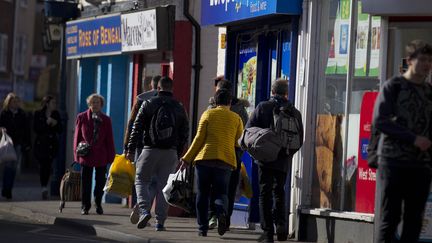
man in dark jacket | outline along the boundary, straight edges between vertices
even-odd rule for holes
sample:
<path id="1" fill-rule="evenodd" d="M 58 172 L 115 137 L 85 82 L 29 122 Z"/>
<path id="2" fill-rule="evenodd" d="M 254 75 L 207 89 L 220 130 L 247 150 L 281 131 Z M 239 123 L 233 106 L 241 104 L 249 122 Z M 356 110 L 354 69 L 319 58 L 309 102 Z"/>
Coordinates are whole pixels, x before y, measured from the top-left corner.
<path id="1" fill-rule="evenodd" d="M 151 217 L 150 211 L 154 195 L 150 195 L 149 190 L 149 186 L 152 182 L 152 178 L 157 178 L 157 193 L 163 193 L 161 191 L 167 180 L 169 175 L 174 169 L 178 160 L 178 156 L 182 151 L 187 141 L 189 128 L 187 115 L 183 106 L 173 98 L 172 89 L 172 80 L 168 77 L 164 77 L 159 81 L 158 88 L 158 95 L 143 103 L 134 122 L 128 145 L 127 158 L 134 162 L 136 152 L 138 141 L 143 141 L 144 148 L 136 162 L 136 177 L 135 186 L 137 194 L 137 199 L 140 210 L 140 217 L 137 226 L 139 228 L 144 228 Z M 168 204 L 162 201 L 156 205 L 156 230 L 163 231 L 168 209 Z M 162 125 L 174 123 L 169 129 L 160 130 Z M 156 119 L 162 119 L 163 122 L 156 122 Z M 172 141 L 163 143 L 160 141 Z M 168 138 L 164 140 L 161 138 Z M 164 135 L 171 134 L 167 136 Z"/>
<path id="2" fill-rule="evenodd" d="M 375 243 L 388 243 L 393 242 L 396 230 L 402 215 L 404 220 L 400 242 L 406 243 L 411 242 L 417 242 L 422 228 L 423 213 L 430 190 L 431 176 L 431 159 L 430 149 L 432 144 L 431 140 L 432 124 L 432 91 L 430 86 L 424 82 L 432 69 L 432 46 L 422 41 L 415 40 L 406 46 L 408 69 L 402 76 L 394 77 L 384 84 L 377 98 L 375 105 L 373 117 L 373 125 L 381 134 L 379 140 L 377 152 L 378 158 L 377 189 L 378 195 L 376 199 L 378 205 L 376 219 L 377 227 Z"/>
<path id="3" fill-rule="evenodd" d="M 143 92 L 136 97 L 136 101 L 132 108 L 129 120 L 126 129 L 124 139 L 124 151 L 127 151 L 127 148 L 134 121 L 135 121 L 139 110 L 141 106 L 144 101 L 148 100 L 157 95 L 158 91 L 157 89 L 158 83 L 161 78 L 161 75 L 157 75 L 152 78 L 150 85 L 151 90 Z M 149 189 L 151 195 L 156 194 L 156 203 L 160 202 L 161 200 L 165 200 L 162 195 L 157 193 L 157 187 L 156 189 L 157 181 L 155 177 L 151 184 Z M 138 223 L 139 217 L 139 207 L 136 203 L 130 216 L 130 223 L 134 224 Z M 137 147 L 135 151 L 135 161 L 141 153 L 143 146 L 142 141 L 138 141 Z M 135 190 L 132 191 L 135 197 Z"/>
<path id="4" fill-rule="evenodd" d="M 290 150 L 288 155 L 283 148 L 275 161 L 269 162 L 255 161 L 258 165 L 260 193 L 259 198 L 260 220 L 262 230 L 264 231 L 259 240 L 261 242 L 274 242 L 273 238 L 274 234 L 274 224 L 276 224 L 276 230 L 278 241 L 282 241 L 287 239 L 288 232 L 287 227 L 287 218 L 285 197 L 285 193 L 290 194 L 290 181 L 292 162 L 292 158 L 296 150 Z M 303 128 L 301 114 L 292 104 L 287 98 L 288 94 L 288 81 L 283 79 L 277 79 L 272 86 L 272 96 L 269 101 L 260 102 L 255 109 L 248 122 L 246 128 L 252 127 L 269 128 L 274 121 L 273 112 L 279 112 L 281 107 L 289 107 L 297 120 L 301 128 L 299 132 L 301 146 L 303 142 Z M 287 191 L 285 191 L 285 186 L 288 177 L 288 182 Z"/>

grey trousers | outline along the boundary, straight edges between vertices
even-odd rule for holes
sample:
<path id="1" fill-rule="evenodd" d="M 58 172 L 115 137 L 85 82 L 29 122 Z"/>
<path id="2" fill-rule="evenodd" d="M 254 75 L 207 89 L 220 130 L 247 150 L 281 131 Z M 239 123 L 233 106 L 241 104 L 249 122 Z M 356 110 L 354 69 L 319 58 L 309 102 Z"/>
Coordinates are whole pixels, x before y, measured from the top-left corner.
<path id="1" fill-rule="evenodd" d="M 173 149 L 162 149 L 152 148 L 150 149 L 143 149 L 136 163 L 136 174 L 135 187 L 137 195 L 137 202 L 139 206 L 141 215 L 146 214 L 150 214 L 153 200 L 156 198 L 155 212 L 156 216 L 156 223 L 163 224 L 167 217 L 168 205 L 163 196 L 162 190 L 166 184 L 169 174 L 173 172 L 178 160 L 177 155 L 177 151 Z M 156 197 L 157 193 L 160 195 Z M 157 189 L 154 191 L 151 189 Z"/>

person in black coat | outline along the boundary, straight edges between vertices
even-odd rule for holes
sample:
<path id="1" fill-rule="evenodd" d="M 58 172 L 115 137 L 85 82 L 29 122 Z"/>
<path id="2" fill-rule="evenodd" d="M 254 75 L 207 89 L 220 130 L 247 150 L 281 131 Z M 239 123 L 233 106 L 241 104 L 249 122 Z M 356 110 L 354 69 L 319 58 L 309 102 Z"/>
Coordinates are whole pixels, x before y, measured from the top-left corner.
<path id="1" fill-rule="evenodd" d="M 0 114 L 0 128 L 4 128 L 13 141 L 14 146 L 17 157 L 17 161 L 7 161 L 4 168 L 3 173 L 2 196 L 8 199 L 12 199 L 12 190 L 17 169 L 20 170 L 22 154 L 22 149 L 29 149 L 30 141 L 30 130 L 27 116 L 24 111 L 20 107 L 20 99 L 17 95 L 13 93 L 9 93 L 6 97 L 3 103 L 3 108 Z"/>
<path id="2" fill-rule="evenodd" d="M 297 150 L 291 148 L 288 155 L 284 149 L 280 151 L 276 160 L 271 162 L 255 161 L 258 165 L 259 183 L 259 202 L 260 222 L 263 233 L 258 242 L 274 242 L 274 225 L 276 225 L 276 232 L 278 241 L 283 241 L 287 240 L 288 234 L 286 199 L 286 195 L 290 195 L 292 159 Z M 272 86 L 272 97 L 267 101 L 260 102 L 252 114 L 245 128 L 255 127 L 270 128 L 274 120 L 274 112 L 280 110 L 281 107 L 290 109 L 294 118 L 299 122 L 299 127 L 300 147 L 303 143 L 303 126 L 301 114 L 287 98 L 288 94 L 288 81 L 283 79 L 277 79 Z M 286 182 L 289 184 L 285 187 Z"/>
<path id="3" fill-rule="evenodd" d="M 39 164 L 40 181 L 42 189 L 42 199 L 48 199 L 48 191 L 47 186 L 50 176 L 52 163 L 58 152 L 59 142 L 58 136 L 62 130 L 60 115 L 56 108 L 56 99 L 52 96 L 45 96 L 42 100 L 42 108 L 34 112 L 34 119 L 33 126 L 36 136 L 34 144 L 34 155 Z"/>

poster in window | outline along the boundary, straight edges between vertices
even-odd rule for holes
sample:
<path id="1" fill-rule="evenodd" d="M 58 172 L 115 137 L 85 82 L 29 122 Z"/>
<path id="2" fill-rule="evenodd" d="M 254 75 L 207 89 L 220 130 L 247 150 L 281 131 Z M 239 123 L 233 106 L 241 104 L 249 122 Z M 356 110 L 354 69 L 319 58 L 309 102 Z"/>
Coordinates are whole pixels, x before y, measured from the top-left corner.
<path id="1" fill-rule="evenodd" d="M 251 41 L 240 44 L 239 54 L 238 79 L 238 92 L 237 96 L 244 99 L 248 100 L 251 105 L 250 105 L 247 110 L 250 115 L 255 107 L 256 74 L 257 64 L 257 46 L 256 41 Z"/>
<path id="2" fill-rule="evenodd" d="M 366 76 L 367 54 L 367 48 L 369 28 L 369 15 L 367 14 L 362 13 L 362 6 L 360 1 L 358 4 L 359 8 L 358 19 L 357 36 L 356 41 L 355 66 L 355 76 L 362 76 L 362 77 Z"/>
<path id="3" fill-rule="evenodd" d="M 370 59 L 369 76 L 373 77 L 377 77 L 379 74 L 379 62 L 380 42 L 380 32 L 381 18 L 378 16 L 374 16 L 372 17 L 371 26 L 371 52 Z"/>
<path id="4" fill-rule="evenodd" d="M 336 68 L 335 49 L 335 43 L 334 32 L 331 33 L 331 34 L 329 50 L 327 65 L 325 72 L 327 75 L 333 74 L 336 72 Z"/>
<path id="5" fill-rule="evenodd" d="M 339 16 L 339 21 L 336 21 L 337 24 L 335 29 L 337 30 L 336 34 L 335 32 L 337 44 L 336 42 L 336 49 L 337 47 L 336 54 L 337 65 L 336 72 L 338 74 L 347 74 L 348 56 L 349 37 L 350 25 L 350 20 L 351 0 L 340 0 Z"/>

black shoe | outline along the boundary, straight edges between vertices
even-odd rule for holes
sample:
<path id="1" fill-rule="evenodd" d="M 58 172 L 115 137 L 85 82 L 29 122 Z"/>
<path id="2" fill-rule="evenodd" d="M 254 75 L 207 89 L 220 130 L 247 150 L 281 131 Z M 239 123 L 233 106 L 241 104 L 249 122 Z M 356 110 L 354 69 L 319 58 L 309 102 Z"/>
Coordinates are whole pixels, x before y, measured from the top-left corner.
<path id="1" fill-rule="evenodd" d="M 273 237 L 274 236 L 270 236 L 264 233 L 258 238 L 257 242 L 264 243 L 270 243 L 274 242 Z"/>
<path id="2" fill-rule="evenodd" d="M 96 213 L 100 215 L 104 214 L 103 213 L 103 208 L 101 206 L 97 206 L 96 209 Z"/>
<path id="3" fill-rule="evenodd" d="M 227 223 L 225 214 L 220 214 L 218 217 L 218 233 L 220 236 L 224 235 L 227 229 Z"/>
<path id="4" fill-rule="evenodd" d="M 280 225 L 279 224 L 276 228 L 277 240 L 280 241 L 286 241 L 288 237 L 288 233 L 285 227 L 286 226 Z"/>
<path id="5" fill-rule="evenodd" d="M 2 196 L 6 198 L 7 199 L 12 199 L 12 190 L 10 189 L 2 189 Z"/>
<path id="6" fill-rule="evenodd" d="M 199 231 L 198 236 L 205 237 L 207 237 L 207 232 L 205 231 Z"/>
<path id="7" fill-rule="evenodd" d="M 90 210 L 87 209 L 82 209 L 81 211 L 81 215 L 88 215 L 88 211 Z"/>
<path id="8" fill-rule="evenodd" d="M 43 191 L 42 194 L 42 199 L 44 200 L 48 200 L 48 191 Z"/>
<path id="9" fill-rule="evenodd" d="M 146 227 L 149 220 L 150 220 L 151 216 L 150 214 L 143 214 L 145 215 L 141 215 L 139 220 L 137 224 L 137 228 L 140 229 L 144 228 Z"/>

